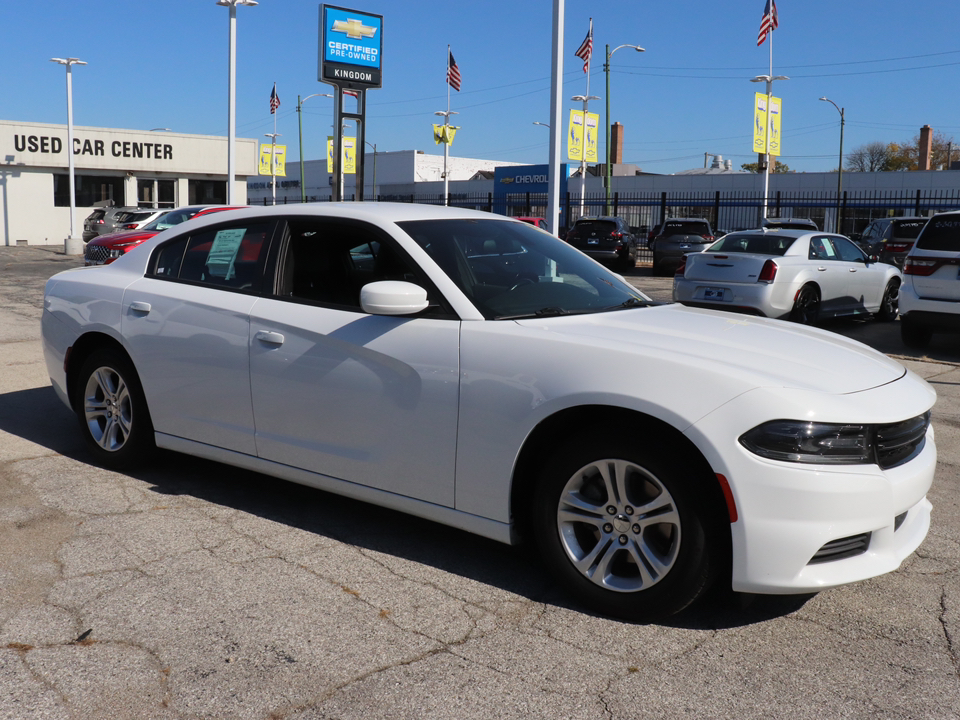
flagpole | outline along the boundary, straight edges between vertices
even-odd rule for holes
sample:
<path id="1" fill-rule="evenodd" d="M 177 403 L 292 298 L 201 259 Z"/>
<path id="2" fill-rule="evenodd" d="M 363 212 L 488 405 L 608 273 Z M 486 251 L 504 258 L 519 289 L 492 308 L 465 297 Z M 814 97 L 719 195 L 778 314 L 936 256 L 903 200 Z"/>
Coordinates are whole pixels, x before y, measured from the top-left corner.
<path id="1" fill-rule="evenodd" d="M 447 111 L 444 120 L 444 164 L 443 168 L 444 190 L 444 206 L 448 206 L 449 202 L 448 185 L 449 185 L 447 168 L 448 164 L 449 148 L 449 130 L 448 130 L 450 111 L 450 83 L 448 77 L 447 84 Z M 449 75 L 450 65 L 451 47 L 448 43 L 447 72 Z"/>
<path id="2" fill-rule="evenodd" d="M 581 141 L 581 154 L 580 165 L 581 185 L 579 215 L 583 218 L 585 203 L 585 148 L 587 140 L 587 121 L 588 105 L 590 94 L 589 90 L 590 82 L 590 72 L 592 60 L 592 50 L 587 61 L 586 84 L 586 91 L 583 104 L 583 123 L 582 127 L 583 135 Z M 590 18 L 589 34 L 592 43 L 592 18 Z"/>
<path id="3" fill-rule="evenodd" d="M 272 204 L 276 206 L 276 161 L 275 157 L 276 149 L 277 125 L 277 116 L 276 109 L 274 109 L 272 114 L 274 115 L 274 125 L 272 139 L 271 164 L 272 176 Z M 276 96 L 276 82 L 274 85 L 274 93 Z"/>
<path id="4" fill-rule="evenodd" d="M 770 169 L 770 161 L 771 157 L 770 152 L 770 109 L 773 81 L 773 33 L 771 27 L 766 34 L 769 45 L 769 73 L 767 77 L 766 88 L 766 107 L 765 152 L 764 187 L 764 193 L 762 210 L 763 218 L 767 219 L 768 209 L 769 181 Z"/>

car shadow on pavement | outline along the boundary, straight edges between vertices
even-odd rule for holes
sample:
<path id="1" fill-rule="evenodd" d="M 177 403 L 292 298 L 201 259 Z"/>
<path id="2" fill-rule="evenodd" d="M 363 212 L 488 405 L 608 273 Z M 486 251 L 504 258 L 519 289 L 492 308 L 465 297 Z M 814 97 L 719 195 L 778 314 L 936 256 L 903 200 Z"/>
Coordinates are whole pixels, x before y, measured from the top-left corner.
<path id="1" fill-rule="evenodd" d="M 367 551 L 394 556 L 513 593 L 531 601 L 593 615 L 570 601 L 545 573 L 529 544 L 512 547 L 431 521 L 243 469 L 162 450 L 146 469 L 126 474 L 148 485 L 149 491 L 168 496 L 185 496 L 245 513 Z M 0 394 L 0 430 L 75 460 L 92 466 L 81 439 L 76 418 L 63 406 L 50 386 Z M 714 591 L 696 606 L 659 624 L 672 627 L 706 630 L 752 625 L 798 610 L 795 602 Z"/>

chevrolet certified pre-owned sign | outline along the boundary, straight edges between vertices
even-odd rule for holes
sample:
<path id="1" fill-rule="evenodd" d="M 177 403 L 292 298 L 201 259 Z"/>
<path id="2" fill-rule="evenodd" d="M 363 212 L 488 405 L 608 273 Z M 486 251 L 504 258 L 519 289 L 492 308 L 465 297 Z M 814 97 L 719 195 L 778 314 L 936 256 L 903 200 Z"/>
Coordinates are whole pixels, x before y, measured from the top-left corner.
<path id="1" fill-rule="evenodd" d="M 322 4 L 320 16 L 319 80 L 349 88 L 381 87 L 381 60 L 383 21 L 382 16 Z"/>

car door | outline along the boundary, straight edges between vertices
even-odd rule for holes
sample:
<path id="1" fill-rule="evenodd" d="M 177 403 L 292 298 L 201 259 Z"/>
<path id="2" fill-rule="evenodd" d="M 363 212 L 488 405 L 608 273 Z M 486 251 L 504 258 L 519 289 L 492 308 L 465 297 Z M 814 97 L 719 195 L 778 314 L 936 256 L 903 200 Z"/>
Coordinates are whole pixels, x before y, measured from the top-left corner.
<path id="1" fill-rule="evenodd" d="M 848 291 L 846 269 L 839 261 L 839 255 L 830 236 L 823 235 L 811 237 L 809 247 L 809 258 L 813 264 L 814 276 L 820 288 L 821 300 L 821 312 L 825 314 L 835 314 L 843 311 L 852 301 L 845 295 Z"/>
<path id="2" fill-rule="evenodd" d="M 132 283 L 125 291 L 121 326 L 144 389 L 155 431 L 255 456 L 256 450 L 249 376 L 249 314 L 258 299 L 266 255 L 276 223 L 272 219 L 226 223 L 178 237 L 156 249 L 146 275 Z"/>
<path id="3" fill-rule="evenodd" d="M 257 451 L 263 459 L 446 506 L 453 506 L 459 394 L 459 320 L 438 303 L 417 317 L 368 316 L 359 306 L 360 287 L 375 280 L 408 280 L 425 286 L 429 284 L 389 236 L 364 223 L 314 218 L 292 219 L 284 235 L 276 292 L 255 304 L 250 317 L 250 382 L 256 426 Z"/>
<path id="4" fill-rule="evenodd" d="M 866 255 L 851 241 L 843 237 L 832 237 L 832 241 L 841 263 L 846 270 L 849 301 L 847 311 L 860 313 L 867 312 L 874 312 L 878 309 L 886 284 L 889 266 L 882 263 L 869 263 Z"/>

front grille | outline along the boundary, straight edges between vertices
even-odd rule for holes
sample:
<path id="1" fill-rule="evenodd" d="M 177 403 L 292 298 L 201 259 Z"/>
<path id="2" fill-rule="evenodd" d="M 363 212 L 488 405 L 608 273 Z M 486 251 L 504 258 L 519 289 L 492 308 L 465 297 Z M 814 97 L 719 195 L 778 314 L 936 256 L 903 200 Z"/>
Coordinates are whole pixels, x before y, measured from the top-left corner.
<path id="1" fill-rule="evenodd" d="M 89 244 L 85 246 L 84 254 L 84 258 L 86 262 L 93 264 L 102 264 L 109 258 L 110 250 L 106 246 Z"/>
<path id="2" fill-rule="evenodd" d="M 880 467 L 885 469 L 897 466 L 908 460 L 923 447 L 930 418 L 930 411 L 922 415 L 900 422 L 876 426 L 875 437 L 877 460 Z"/>
<path id="3" fill-rule="evenodd" d="M 841 560 L 863 554 L 868 548 L 871 536 L 870 532 L 831 541 L 822 546 L 807 564 L 816 564 Z"/>

